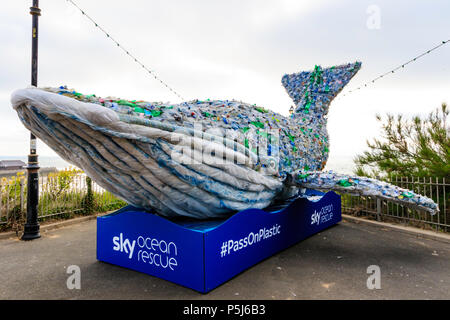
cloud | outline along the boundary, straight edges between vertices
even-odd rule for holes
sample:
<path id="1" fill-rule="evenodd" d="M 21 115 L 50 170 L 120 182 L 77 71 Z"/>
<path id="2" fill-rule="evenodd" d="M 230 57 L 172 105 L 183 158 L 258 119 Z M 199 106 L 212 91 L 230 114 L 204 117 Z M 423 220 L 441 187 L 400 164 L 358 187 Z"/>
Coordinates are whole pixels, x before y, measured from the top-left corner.
<path id="1" fill-rule="evenodd" d="M 249 17 L 253 25 L 259 28 L 269 28 L 278 23 L 289 21 L 295 19 L 301 19 L 313 10 L 317 9 L 323 6 L 328 1 L 320 1 L 322 0 L 313 1 L 283 0 L 276 1 L 276 2 L 268 0 L 259 0 L 257 1 L 250 1 L 252 9 L 249 14 Z"/>

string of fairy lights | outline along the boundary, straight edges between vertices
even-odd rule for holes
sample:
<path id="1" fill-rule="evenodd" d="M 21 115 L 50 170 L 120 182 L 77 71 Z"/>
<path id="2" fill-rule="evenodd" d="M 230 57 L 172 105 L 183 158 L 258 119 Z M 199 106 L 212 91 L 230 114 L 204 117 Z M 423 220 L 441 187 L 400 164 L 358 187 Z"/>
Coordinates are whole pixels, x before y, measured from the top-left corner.
<path id="1" fill-rule="evenodd" d="M 358 90 L 360 90 L 367 87 L 367 86 L 372 84 L 386 76 L 394 73 L 398 70 L 402 69 L 409 64 L 414 62 L 426 55 L 450 42 L 450 39 L 448 40 L 441 41 L 441 43 L 430 49 L 402 64 L 393 69 L 378 76 L 354 89 L 350 90 L 343 94 L 338 97 L 344 97 Z"/>
<path id="2" fill-rule="evenodd" d="M 159 78 L 157 74 L 152 70 L 145 65 L 137 58 L 132 54 L 122 45 L 116 40 L 101 26 L 91 17 L 83 10 L 72 0 L 66 0 L 75 7 L 88 19 L 95 25 L 95 27 L 102 31 L 110 40 L 114 42 L 116 46 L 120 48 L 123 51 L 132 59 L 138 64 L 150 75 L 156 80 L 160 82 L 164 86 L 183 101 L 185 99 L 174 89 L 165 82 Z"/>
<path id="3" fill-rule="evenodd" d="M 156 73 L 145 65 L 137 58 L 132 54 L 122 45 L 116 40 L 101 26 L 72 0 L 65 0 L 75 7 L 100 30 L 112 41 L 114 42 L 116 46 L 123 50 L 131 59 L 142 67 L 145 71 L 169 90 L 178 97 L 183 100 L 185 99 L 174 89 L 165 82 L 158 77 Z M 417 56 L 384 73 L 363 84 L 340 95 L 338 98 L 344 97 L 352 93 L 367 87 L 372 84 L 390 74 L 392 74 L 401 69 L 403 69 L 408 65 L 416 61 L 426 55 L 438 49 L 446 44 L 450 42 L 450 39 L 448 40 L 441 41 L 441 43 Z"/>

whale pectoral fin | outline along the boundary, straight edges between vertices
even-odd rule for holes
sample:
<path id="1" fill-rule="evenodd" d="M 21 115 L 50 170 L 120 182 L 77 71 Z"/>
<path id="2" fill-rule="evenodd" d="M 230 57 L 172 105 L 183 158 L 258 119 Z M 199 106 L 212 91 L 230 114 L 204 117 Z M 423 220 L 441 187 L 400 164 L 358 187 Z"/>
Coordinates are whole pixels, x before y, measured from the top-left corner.
<path id="1" fill-rule="evenodd" d="M 433 215 L 439 212 L 438 205 L 431 199 L 425 196 L 420 195 L 410 190 L 404 189 L 385 182 L 370 178 L 349 175 L 339 174 L 332 172 L 295 172 L 292 176 L 291 181 L 299 187 L 306 188 L 324 190 L 332 190 L 338 192 L 363 196 L 370 196 L 397 203 L 410 208 L 427 211 Z"/>

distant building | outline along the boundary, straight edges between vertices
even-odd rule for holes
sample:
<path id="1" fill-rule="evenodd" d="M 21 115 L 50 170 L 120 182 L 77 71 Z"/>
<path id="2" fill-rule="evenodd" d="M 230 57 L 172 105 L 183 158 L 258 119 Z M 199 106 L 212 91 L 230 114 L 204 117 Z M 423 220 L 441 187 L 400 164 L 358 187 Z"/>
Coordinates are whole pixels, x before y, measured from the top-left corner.
<path id="1" fill-rule="evenodd" d="M 0 171 L 13 170 L 19 170 L 24 169 L 24 168 L 26 165 L 27 164 L 20 160 L 0 160 Z"/>

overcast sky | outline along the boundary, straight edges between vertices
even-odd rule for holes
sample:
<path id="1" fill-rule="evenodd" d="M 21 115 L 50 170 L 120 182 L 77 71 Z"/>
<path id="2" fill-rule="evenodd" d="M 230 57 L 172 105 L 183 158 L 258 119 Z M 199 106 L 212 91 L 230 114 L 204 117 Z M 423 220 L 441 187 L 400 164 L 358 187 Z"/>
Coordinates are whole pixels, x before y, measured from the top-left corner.
<path id="1" fill-rule="evenodd" d="M 172 1 L 138 0 L 118 1 L 110 0 L 74 0 L 113 36 L 187 99 L 236 99 L 260 105 L 286 115 L 292 103 L 281 84 L 282 74 L 312 69 L 315 64 L 329 66 L 358 60 L 362 61 L 362 69 L 346 88 L 346 91 L 359 85 L 450 38 L 450 1 L 442 0 L 375 1 L 347 0 L 334 1 L 254 0 L 210 0 Z M 112 95 L 123 98 L 179 102 L 178 98 L 144 72 L 73 7 L 65 0 L 41 0 L 39 63 L 39 86 L 67 85 L 85 94 Z M 402 113 L 406 115 L 426 114 L 445 101 L 450 102 L 450 43 L 399 72 L 387 77 L 368 88 L 338 99 L 331 104 L 328 127 L 331 146 L 330 163 L 343 156 L 354 156 L 366 149 L 366 140 L 379 135 L 380 129 L 375 117 L 376 113 Z M 29 135 L 9 103 L 11 91 L 28 86 L 30 81 L 31 21 L 29 10 L 32 0 L 2 1 L 0 16 L 0 156 L 28 155 Z M 37 148 L 40 155 L 52 156 L 54 152 L 40 141 Z"/>

